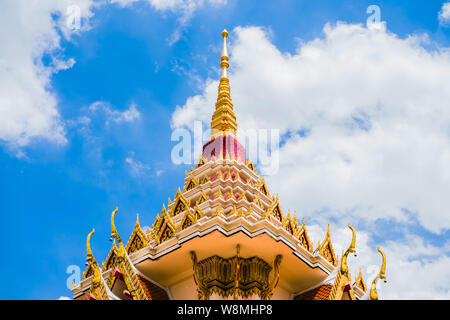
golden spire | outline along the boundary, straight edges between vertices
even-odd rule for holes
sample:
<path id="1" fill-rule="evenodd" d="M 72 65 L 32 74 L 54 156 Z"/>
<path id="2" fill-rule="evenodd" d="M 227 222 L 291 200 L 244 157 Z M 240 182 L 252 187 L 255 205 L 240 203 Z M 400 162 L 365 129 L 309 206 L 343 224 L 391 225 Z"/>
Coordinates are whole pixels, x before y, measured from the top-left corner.
<path id="1" fill-rule="evenodd" d="M 222 74 L 220 80 L 215 112 L 212 117 L 211 127 L 212 135 L 217 136 L 221 134 L 229 134 L 236 135 L 237 128 L 236 117 L 233 111 L 233 105 L 231 101 L 230 87 L 227 70 L 229 66 L 229 60 L 226 40 L 228 36 L 228 32 L 224 29 L 222 33 L 223 41 L 223 49 L 221 59 Z"/>

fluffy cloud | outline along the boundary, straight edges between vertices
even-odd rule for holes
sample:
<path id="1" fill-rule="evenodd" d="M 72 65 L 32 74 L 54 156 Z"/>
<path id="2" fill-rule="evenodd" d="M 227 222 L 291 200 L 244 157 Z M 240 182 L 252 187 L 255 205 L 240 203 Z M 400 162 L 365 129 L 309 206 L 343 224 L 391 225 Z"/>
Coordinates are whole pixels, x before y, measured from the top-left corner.
<path id="1" fill-rule="evenodd" d="M 15 1 L 1 1 L 0 6 L 0 71 L 0 141 L 4 142 L 13 148 L 18 148 L 28 145 L 33 138 L 41 138 L 62 144 L 66 142 L 64 126 L 57 108 L 57 97 L 51 88 L 50 77 L 53 73 L 72 67 L 76 62 L 72 59 L 64 60 L 61 54 L 60 37 L 59 30 L 64 36 L 69 37 L 75 32 L 80 32 L 88 26 L 86 22 L 92 14 L 93 1 L 87 0 L 77 1 L 77 12 L 80 23 L 80 29 L 70 29 L 66 14 L 73 2 L 69 0 L 36 1 L 19 0 Z M 49 56 L 51 62 L 44 65 L 41 58 L 45 55 Z"/>
<path id="2" fill-rule="evenodd" d="M 113 109 L 109 103 L 103 101 L 99 101 L 94 103 L 89 106 L 89 113 L 95 114 L 99 112 L 103 113 L 106 119 L 107 126 L 110 122 L 119 123 L 128 122 L 132 122 L 140 118 L 141 116 L 140 112 L 137 110 L 137 106 L 135 104 L 131 104 L 127 110 L 121 111 Z M 79 120 L 82 121 L 87 121 L 84 117 Z"/>
<path id="3" fill-rule="evenodd" d="M 89 20 L 93 14 L 92 9 L 105 3 L 92 0 L 55 0 L 39 1 L 19 0 L 15 1 L 1 1 L 0 6 L 0 66 L 0 140 L 20 154 L 20 148 L 29 145 L 33 139 L 44 139 L 59 144 L 66 144 L 65 124 L 58 110 L 58 97 L 52 88 L 50 79 L 52 74 L 73 67 L 76 61 L 71 58 L 65 58 L 61 46 L 61 35 L 69 39 L 74 35 L 89 29 Z M 187 21 L 195 10 L 206 2 L 212 4 L 219 4 L 225 1 L 211 0 L 207 1 L 175 0 L 166 1 L 154 0 L 147 0 L 155 10 L 164 11 L 181 12 L 180 21 L 182 26 Z M 130 110 L 129 114 L 124 114 L 123 121 L 128 121 L 128 117 L 137 117 L 136 110 Z M 119 0 L 111 2 L 124 6 L 136 1 L 132 0 Z M 43 63 L 43 56 L 49 59 L 49 63 Z M 175 34 L 173 39 L 180 36 Z"/>
<path id="4" fill-rule="evenodd" d="M 280 150 L 280 165 L 278 174 L 268 179 L 272 189 L 277 191 L 285 204 L 307 216 L 314 216 L 318 211 L 324 219 L 346 216 L 353 219 L 394 218 L 405 222 L 412 213 L 426 229 L 437 232 L 450 228 L 450 216 L 442 210 L 450 206 L 450 199 L 446 194 L 450 187 L 450 109 L 447 104 L 450 99 L 450 54 L 446 47 L 430 53 L 423 48 L 426 36 L 412 36 L 402 39 L 387 31 L 383 25 L 373 28 L 340 23 L 334 26 L 328 25 L 324 27 L 324 37 L 300 44 L 295 54 L 282 53 L 272 44 L 264 30 L 256 27 L 236 28 L 232 36 L 231 59 L 232 70 L 231 81 L 232 94 L 240 128 L 278 129 L 287 137 Z M 202 94 L 188 98 L 184 106 L 176 108 L 172 118 L 172 127 L 189 126 L 195 118 L 209 123 L 217 93 L 217 81 L 206 80 Z"/>
<path id="5" fill-rule="evenodd" d="M 444 3 L 440 12 L 439 13 L 439 20 L 441 25 L 446 25 L 450 23 L 450 2 L 446 2 L 448 3 Z"/>
<path id="6" fill-rule="evenodd" d="M 151 168 L 147 165 L 139 161 L 132 158 L 132 157 L 128 157 L 124 160 L 129 167 L 131 177 L 132 176 L 136 178 L 138 177 L 142 177 L 143 175 L 147 175 L 150 169 Z"/>

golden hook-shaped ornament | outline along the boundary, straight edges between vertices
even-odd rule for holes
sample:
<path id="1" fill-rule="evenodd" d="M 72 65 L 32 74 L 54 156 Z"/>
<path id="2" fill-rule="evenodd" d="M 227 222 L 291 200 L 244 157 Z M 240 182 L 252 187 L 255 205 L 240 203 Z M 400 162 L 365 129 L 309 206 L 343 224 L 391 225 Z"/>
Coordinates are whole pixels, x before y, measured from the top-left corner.
<path id="1" fill-rule="evenodd" d="M 115 222 L 114 219 L 115 215 L 118 211 L 118 208 L 117 208 L 112 212 L 111 219 L 111 239 L 110 239 L 112 242 L 112 238 L 116 238 L 120 245 L 121 242 L 122 243 L 121 239 L 119 235 L 115 226 Z"/>
<path id="2" fill-rule="evenodd" d="M 94 257 L 93 256 L 90 244 L 90 240 L 91 236 L 95 233 L 95 229 L 94 229 L 88 234 L 87 239 L 86 245 L 87 255 L 86 259 L 88 263 L 87 264 L 94 261 Z"/>
<path id="3" fill-rule="evenodd" d="M 344 276 L 348 277 L 348 272 L 349 270 L 347 262 L 347 258 L 350 252 L 355 253 L 355 257 L 356 255 L 355 245 L 356 243 L 356 232 L 354 228 L 349 224 L 348 223 L 348 227 L 352 230 L 352 240 L 350 245 L 346 251 L 343 255 L 341 261 L 341 274 L 346 275 Z"/>
<path id="4" fill-rule="evenodd" d="M 370 293 L 369 300 L 378 300 L 377 286 L 376 288 L 376 286 L 379 279 L 384 279 L 384 281 L 387 282 L 385 279 L 386 279 L 385 273 L 386 269 L 386 258 L 384 252 L 378 246 L 378 250 L 382 256 L 382 265 L 380 269 L 380 271 L 375 278 L 372 283 Z"/>

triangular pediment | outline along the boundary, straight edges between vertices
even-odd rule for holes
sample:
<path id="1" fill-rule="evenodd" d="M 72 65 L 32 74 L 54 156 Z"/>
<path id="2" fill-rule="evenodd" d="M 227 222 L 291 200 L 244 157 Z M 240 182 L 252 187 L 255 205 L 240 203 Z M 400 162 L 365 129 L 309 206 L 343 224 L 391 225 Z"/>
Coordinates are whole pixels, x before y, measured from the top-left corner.
<path id="1" fill-rule="evenodd" d="M 189 208 L 189 202 L 184 196 L 178 188 L 178 191 L 176 195 L 174 200 L 174 204 L 172 207 L 171 212 L 171 216 L 175 216 L 183 212 L 187 209 Z"/>
<path id="2" fill-rule="evenodd" d="M 149 240 L 147 236 L 140 226 L 139 221 L 139 216 L 138 214 L 136 221 L 135 226 L 126 246 L 126 250 L 128 254 L 131 254 L 135 252 L 140 250 L 145 247 L 148 246 Z"/>
<path id="3" fill-rule="evenodd" d="M 110 269 L 114 266 L 116 260 L 118 247 L 117 249 L 115 239 L 113 243 L 113 244 L 104 263 L 102 265 L 102 272 L 104 272 Z"/>
<path id="4" fill-rule="evenodd" d="M 333 249 L 332 243 L 331 241 L 329 225 L 328 224 L 328 228 L 327 233 L 323 242 L 319 244 L 318 251 L 319 249 L 319 254 L 321 255 L 332 264 L 332 265 L 337 266 L 338 263 L 337 258 Z"/>
<path id="5" fill-rule="evenodd" d="M 258 190 L 262 192 L 264 195 L 269 196 L 269 192 L 265 181 L 264 178 L 263 176 L 257 186 Z"/>
<path id="6" fill-rule="evenodd" d="M 201 194 L 199 198 L 196 202 L 197 205 L 199 205 L 208 200 L 209 198 L 204 192 L 202 189 Z"/>
<path id="7" fill-rule="evenodd" d="M 191 172 L 188 177 L 188 179 L 187 179 L 184 187 L 184 191 L 188 191 L 194 188 L 199 185 L 199 182 L 197 178 L 195 178 L 195 177 L 192 172 Z"/>

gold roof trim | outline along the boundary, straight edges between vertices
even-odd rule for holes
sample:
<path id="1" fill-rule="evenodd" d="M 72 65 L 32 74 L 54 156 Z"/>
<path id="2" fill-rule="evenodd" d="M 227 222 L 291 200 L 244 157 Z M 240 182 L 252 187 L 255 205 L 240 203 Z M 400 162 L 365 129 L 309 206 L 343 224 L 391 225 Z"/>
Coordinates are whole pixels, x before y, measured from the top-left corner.
<path id="1" fill-rule="evenodd" d="M 362 271 L 361 268 L 360 268 L 358 276 L 355 279 L 355 285 L 359 288 L 364 292 L 368 291 L 367 290 L 367 287 L 365 283 L 362 275 Z"/>
<path id="2" fill-rule="evenodd" d="M 332 264 L 332 265 L 337 266 L 338 262 L 332 244 L 330 234 L 330 226 L 328 223 L 328 227 L 327 232 L 325 238 L 322 243 L 319 242 L 318 246 L 319 254 L 321 255 Z"/>
<path id="3" fill-rule="evenodd" d="M 126 246 L 126 250 L 128 254 L 131 254 L 143 248 L 148 246 L 149 242 L 149 240 L 147 236 L 143 230 L 142 229 L 139 222 L 139 214 L 137 214 L 136 222 L 132 233 L 130 236 Z"/>

